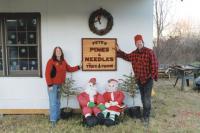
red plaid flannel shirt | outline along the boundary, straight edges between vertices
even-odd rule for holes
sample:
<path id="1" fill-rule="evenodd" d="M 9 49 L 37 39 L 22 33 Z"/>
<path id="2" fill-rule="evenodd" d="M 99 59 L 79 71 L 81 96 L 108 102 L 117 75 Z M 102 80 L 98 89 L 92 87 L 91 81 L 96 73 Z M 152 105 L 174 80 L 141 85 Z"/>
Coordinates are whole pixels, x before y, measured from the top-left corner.
<path id="1" fill-rule="evenodd" d="M 137 49 L 134 51 L 128 54 L 122 51 L 118 51 L 116 56 L 124 59 L 132 63 L 132 67 L 135 74 L 136 80 L 140 82 L 141 84 L 145 84 L 148 79 L 151 78 L 157 81 L 158 75 L 158 62 L 156 57 L 154 53 L 151 49 L 144 47 L 143 48 L 139 50 Z"/>

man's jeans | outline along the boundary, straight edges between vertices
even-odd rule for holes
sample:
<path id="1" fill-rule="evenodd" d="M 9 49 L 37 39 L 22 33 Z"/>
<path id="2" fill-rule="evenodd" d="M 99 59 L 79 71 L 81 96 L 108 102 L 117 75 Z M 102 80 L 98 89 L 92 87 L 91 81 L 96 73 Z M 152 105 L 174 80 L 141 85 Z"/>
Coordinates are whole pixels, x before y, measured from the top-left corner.
<path id="1" fill-rule="evenodd" d="M 53 85 L 52 88 L 51 87 L 49 91 L 48 89 L 49 99 L 49 106 L 50 108 L 49 107 L 50 117 L 50 121 L 57 121 L 60 117 L 60 92 L 61 86 L 59 85 Z"/>
<path id="2" fill-rule="evenodd" d="M 141 98 L 143 106 L 143 118 L 145 119 L 149 118 L 150 114 L 151 106 L 151 94 L 153 85 L 153 81 L 151 77 L 150 79 L 148 79 L 146 84 L 142 85 L 140 83 L 138 84 L 139 86 L 140 91 L 141 95 Z"/>

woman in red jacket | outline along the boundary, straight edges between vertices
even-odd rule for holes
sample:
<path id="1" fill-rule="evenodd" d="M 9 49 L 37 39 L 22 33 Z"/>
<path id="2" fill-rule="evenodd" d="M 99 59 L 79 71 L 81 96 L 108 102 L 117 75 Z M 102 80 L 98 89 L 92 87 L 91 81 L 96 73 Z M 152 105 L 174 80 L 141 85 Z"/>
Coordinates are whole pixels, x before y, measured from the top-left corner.
<path id="1" fill-rule="evenodd" d="M 56 122 L 60 117 L 60 91 L 62 83 L 64 83 L 66 76 L 66 71 L 69 72 L 74 72 L 79 70 L 80 68 L 80 66 L 71 67 L 66 61 L 64 58 L 64 55 L 62 49 L 59 47 L 55 47 L 53 53 L 51 60 L 50 58 L 46 66 L 45 76 L 48 87 L 49 100 L 50 110 L 49 108 L 50 114 L 50 120 L 52 124 L 53 128 L 55 126 Z"/>

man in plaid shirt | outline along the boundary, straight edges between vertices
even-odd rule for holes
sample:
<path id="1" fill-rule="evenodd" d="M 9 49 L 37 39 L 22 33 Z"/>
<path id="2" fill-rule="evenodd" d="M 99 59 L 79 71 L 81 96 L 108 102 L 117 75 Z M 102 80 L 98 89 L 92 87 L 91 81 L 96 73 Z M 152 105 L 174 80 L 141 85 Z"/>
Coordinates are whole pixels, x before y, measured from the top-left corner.
<path id="1" fill-rule="evenodd" d="M 119 48 L 117 44 L 117 57 L 123 58 L 125 60 L 131 62 L 132 66 L 139 89 L 141 94 L 141 98 L 143 106 L 143 111 L 144 125 L 147 126 L 148 126 L 149 122 L 149 118 L 151 107 L 151 93 L 153 85 L 153 80 L 157 81 L 158 77 L 158 62 L 156 57 L 154 53 L 151 49 L 144 47 L 144 42 L 142 36 L 143 35 L 136 35 L 134 38 L 137 49 L 132 52 L 128 54 L 124 52 L 119 49 Z"/>

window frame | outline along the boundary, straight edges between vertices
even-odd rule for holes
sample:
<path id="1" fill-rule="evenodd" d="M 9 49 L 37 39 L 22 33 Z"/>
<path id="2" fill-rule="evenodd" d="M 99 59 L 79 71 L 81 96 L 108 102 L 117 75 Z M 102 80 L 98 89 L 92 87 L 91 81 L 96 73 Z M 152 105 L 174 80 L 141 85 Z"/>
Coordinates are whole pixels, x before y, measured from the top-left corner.
<path id="1" fill-rule="evenodd" d="M 3 23 L 0 23 L 1 28 L 0 26 L 1 34 L 0 33 L 1 40 L 2 50 L 3 72 L 0 72 L 0 77 L 42 77 L 42 68 L 41 47 L 41 15 L 39 12 L 35 12 L 31 13 L 25 12 L 27 13 L 0 13 L 0 21 Z M 15 45 L 11 44 L 11 45 L 7 43 L 7 37 L 8 37 L 6 21 L 8 19 L 23 19 L 34 18 L 34 16 L 37 20 L 36 31 L 36 43 L 32 45 L 27 42 L 26 44 L 18 44 L 16 45 L 18 47 L 23 46 L 28 48 L 28 49 L 32 46 L 36 46 L 37 48 L 37 70 L 33 70 L 21 71 L 23 70 L 17 71 L 10 71 L 9 68 L 9 59 L 8 54 L 9 47 L 15 46 Z M 28 33 L 28 30 L 24 31 Z M 29 59 L 30 60 L 29 56 L 27 59 L 27 60 Z M 26 38 L 27 40 L 27 36 L 26 34 Z M 17 30 L 16 33 L 18 33 Z M 33 58 L 32 60 L 34 60 Z M 19 58 L 18 59 L 19 61 Z"/>
<path id="2" fill-rule="evenodd" d="M 0 17 L 0 46 L 2 50 L 2 54 L 1 52 L 2 56 L 1 54 L 2 58 L 1 56 L 2 62 L 2 66 L 3 70 L 1 71 L 0 72 L 0 76 L 4 74 L 4 67 L 5 69 L 4 64 L 5 64 L 4 61 L 4 55 L 3 51 L 4 53 L 3 46 L 3 20 L 1 16 Z"/>

